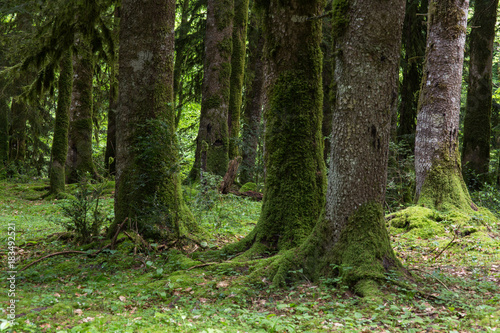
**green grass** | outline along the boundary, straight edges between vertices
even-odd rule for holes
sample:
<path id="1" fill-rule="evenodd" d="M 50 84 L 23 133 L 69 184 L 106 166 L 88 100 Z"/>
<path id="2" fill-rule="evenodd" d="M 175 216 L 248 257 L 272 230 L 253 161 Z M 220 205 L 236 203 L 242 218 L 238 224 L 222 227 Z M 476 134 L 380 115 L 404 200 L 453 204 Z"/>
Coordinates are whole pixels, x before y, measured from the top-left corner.
<path id="1" fill-rule="evenodd" d="M 312 283 L 303 278 L 300 271 L 290 273 L 297 277 L 297 281 L 282 289 L 275 289 L 266 281 L 250 282 L 244 277 L 255 268 L 257 262 L 214 264 L 187 270 L 202 263 L 192 259 L 190 252 L 198 247 L 187 246 L 184 253 L 178 250 L 139 252 L 128 239 L 121 243 L 116 250 L 106 250 L 94 258 L 83 255 L 61 255 L 48 258 L 16 275 L 16 325 L 9 328 L 2 322 L 5 332 L 294 332 L 462 332 L 492 332 L 500 328 L 500 249 L 498 220 L 488 219 L 479 223 L 484 230 L 455 238 L 453 223 L 443 222 L 444 228 L 426 238 L 403 228 L 390 228 L 392 243 L 398 256 L 415 277 L 411 284 L 394 283 L 395 276 L 388 274 L 382 301 L 361 299 L 348 290 L 339 279 L 328 279 Z M 63 217 L 59 204 L 61 200 L 41 200 L 46 182 L 35 181 L 24 184 L 1 181 L 0 186 L 1 269 L 4 282 L 7 275 L 8 224 L 13 223 L 16 228 L 16 263 L 18 269 L 38 258 L 51 253 L 68 250 L 87 250 L 81 245 L 48 236 L 65 230 L 51 221 Z M 196 219 L 209 234 L 208 247 L 215 248 L 239 239 L 250 231 L 257 222 L 261 204 L 234 196 L 222 196 L 213 192 L 203 196 L 195 189 L 186 188 L 186 197 Z M 5 320 L 9 298 L 4 283 L 0 298 L 0 320 Z M 112 210 L 112 194 L 110 190 L 102 201 L 107 212 Z"/>

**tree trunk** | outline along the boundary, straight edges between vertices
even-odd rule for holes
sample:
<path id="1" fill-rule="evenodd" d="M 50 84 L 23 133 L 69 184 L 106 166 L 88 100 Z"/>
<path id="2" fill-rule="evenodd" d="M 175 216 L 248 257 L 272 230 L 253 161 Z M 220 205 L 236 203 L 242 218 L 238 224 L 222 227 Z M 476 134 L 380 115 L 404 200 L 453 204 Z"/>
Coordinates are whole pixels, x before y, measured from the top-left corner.
<path id="1" fill-rule="evenodd" d="M 238 156 L 238 147 L 240 128 L 240 113 L 242 102 L 242 93 L 246 53 L 247 27 L 249 4 L 249 0 L 234 0 L 234 14 L 232 38 L 231 70 L 230 91 L 228 113 L 229 146 L 228 151 L 230 161 Z"/>
<path id="2" fill-rule="evenodd" d="M 333 5 L 333 37 L 335 42 L 334 51 L 336 55 L 335 79 L 337 86 L 336 102 L 333 112 L 332 147 L 325 210 L 310 236 L 298 249 L 287 252 L 274 279 L 274 283 L 282 283 L 288 271 L 302 265 L 305 274 L 313 278 L 326 275 L 340 274 L 345 282 L 361 295 L 371 295 L 377 292 L 377 282 L 385 281 L 385 275 L 390 269 L 402 267 L 392 251 L 383 213 L 392 111 L 397 107 L 397 84 L 401 34 L 405 4 L 405 0 L 392 0 L 381 3 L 368 0 L 336 1 Z"/>
<path id="3" fill-rule="evenodd" d="M 487 181 L 489 168 L 490 150 L 490 137 L 491 129 L 490 125 L 492 102 L 492 71 L 493 45 L 495 37 L 495 29 L 498 0 L 477 0 L 475 4 L 474 14 L 471 23 L 472 29 L 470 35 L 470 55 L 467 98 L 463 132 L 462 163 L 464 170 L 464 176 L 468 184 L 478 190 L 482 182 Z"/>
<path id="4" fill-rule="evenodd" d="M 228 110 L 230 90 L 232 39 L 233 18 L 234 14 L 233 0 L 207 0 L 207 17 L 205 47 L 206 52 L 204 68 L 204 76 L 202 90 L 202 99 L 199 132 L 196 140 L 197 146 L 195 156 L 195 162 L 188 178 L 199 179 L 200 169 L 204 172 L 209 172 L 217 175 L 224 176 L 227 169 L 229 160 L 228 155 L 229 143 L 228 122 Z"/>
<path id="5" fill-rule="evenodd" d="M 241 184 L 256 181 L 256 172 L 255 168 L 260 131 L 261 113 L 263 100 L 264 68 L 263 54 L 264 38 L 262 34 L 262 21 L 256 10 L 252 10 L 248 34 L 249 52 L 247 67 L 246 71 L 247 81 L 245 93 L 245 103 L 243 115 L 242 144 L 242 161 L 239 178 Z"/>
<path id="6" fill-rule="evenodd" d="M 28 108 L 25 104 L 20 101 L 18 101 L 14 98 L 11 103 L 10 116 L 9 143 L 9 161 L 24 161 L 26 154 L 26 137 L 28 112 Z"/>
<path id="7" fill-rule="evenodd" d="M 475 207 L 471 201 L 469 194 L 462 177 L 458 148 L 459 117 L 463 61 L 467 19 L 468 0 L 431 0 L 429 4 L 429 10 L 426 57 L 419 100 L 415 146 L 416 202 L 426 207 L 440 210 L 455 209 L 469 210 Z"/>
<path id="8" fill-rule="evenodd" d="M 50 189 L 50 194 L 57 194 L 64 191 L 65 187 L 65 165 L 68 149 L 69 114 L 69 110 L 71 102 L 73 73 L 72 60 L 72 51 L 66 51 L 60 62 L 60 71 L 58 85 L 58 103 L 56 111 L 54 132 L 51 153 L 51 164 L 49 169 Z"/>
<path id="9" fill-rule="evenodd" d="M 323 13 L 323 1 L 318 0 L 307 2 L 295 0 L 285 4 L 280 1 L 271 1 L 264 9 L 264 19 L 266 43 L 264 50 L 267 63 L 267 100 L 264 115 L 266 125 L 265 134 L 265 156 L 266 174 L 263 206 L 259 221 L 253 232 L 236 246 L 246 248 L 253 244 L 253 248 L 247 253 L 289 249 L 302 243 L 314 226 L 323 208 L 326 188 L 325 167 L 323 156 L 323 138 L 321 133 L 323 92 L 321 81 L 322 58 L 320 46 L 321 38 L 321 19 L 311 19 Z"/>
<path id="10" fill-rule="evenodd" d="M 335 106 L 336 86 L 333 77 L 335 65 L 335 59 L 332 48 L 333 44 L 332 33 L 331 16 L 327 18 L 323 19 L 323 38 L 322 42 L 323 60 L 323 66 L 322 77 L 324 97 L 323 100 L 323 112 L 322 133 L 324 140 L 324 150 L 323 155 L 326 164 L 330 156 L 331 148 L 331 137 L 333 115 L 332 113 L 334 104 Z M 324 10 L 331 10 L 330 6 Z"/>
<path id="11" fill-rule="evenodd" d="M 78 35 L 75 42 L 79 52 L 73 56 L 73 89 L 71 98 L 69 134 L 69 146 L 66 163 L 66 183 L 75 183 L 79 181 L 81 177 L 85 177 L 87 173 L 93 178 L 98 178 L 97 172 L 94 166 L 92 155 L 92 135 L 93 125 L 92 121 L 93 95 L 93 62 L 90 43 Z"/>
<path id="12" fill-rule="evenodd" d="M 426 31 L 424 19 L 428 9 L 428 0 L 407 0 L 405 18 L 402 37 L 402 47 L 404 50 L 404 55 L 401 60 L 402 72 L 403 79 L 400 92 L 400 103 L 398 108 L 399 118 L 397 129 L 398 140 L 407 144 L 412 153 L 414 149 L 418 99 L 425 53 L 426 37 Z"/>
<path id="13" fill-rule="evenodd" d="M 181 191 L 180 175 L 178 171 L 178 155 L 175 131 L 175 116 L 173 90 L 175 0 L 167 0 L 152 2 L 146 4 L 131 0 L 122 0 L 120 25 L 119 66 L 120 79 L 119 86 L 119 100 L 117 114 L 117 162 L 115 212 L 115 221 L 108 235 L 113 235 L 117 226 L 127 218 L 145 237 L 157 237 L 176 238 L 185 233 L 187 224 L 192 222 L 192 216 L 184 203 Z"/>

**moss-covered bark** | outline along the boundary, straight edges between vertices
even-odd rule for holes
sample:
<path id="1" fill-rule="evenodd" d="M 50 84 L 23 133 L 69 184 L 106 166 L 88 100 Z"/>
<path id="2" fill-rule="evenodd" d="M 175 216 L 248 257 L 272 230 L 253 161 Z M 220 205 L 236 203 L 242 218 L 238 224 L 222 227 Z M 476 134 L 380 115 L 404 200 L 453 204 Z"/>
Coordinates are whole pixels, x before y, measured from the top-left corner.
<path id="1" fill-rule="evenodd" d="M 60 71 L 58 85 L 58 103 L 56 111 L 54 132 L 51 153 L 51 163 L 49 171 L 50 189 L 50 194 L 57 194 L 64 191 L 65 187 L 65 164 L 67 155 L 68 147 L 69 115 L 69 111 L 71 100 L 73 74 L 72 55 L 72 51 L 66 51 L 60 62 Z"/>
<path id="2" fill-rule="evenodd" d="M 324 152 L 323 152 L 325 163 L 327 163 L 330 156 L 331 146 L 331 136 L 333 115 L 332 113 L 334 104 L 335 106 L 336 90 L 336 86 L 333 77 L 335 65 L 335 58 L 332 47 L 333 46 L 332 27 L 331 17 L 323 18 L 323 37 L 321 46 L 323 53 L 323 64 L 322 77 L 324 98 L 323 99 L 323 112 L 322 133 L 324 140 Z M 329 6 L 324 10 L 327 11 L 332 9 Z"/>
<path id="3" fill-rule="evenodd" d="M 2 165 L 8 161 L 9 151 L 9 137 L 8 128 L 9 120 L 8 115 L 9 117 L 9 112 L 8 97 L 0 92 L 0 165 Z"/>
<path id="4" fill-rule="evenodd" d="M 265 130 L 265 155 L 266 177 L 262 212 L 258 223 L 253 232 L 229 251 L 254 246 L 247 254 L 288 249 L 301 244 L 311 231 L 323 208 L 326 187 L 325 168 L 323 157 L 323 140 L 321 132 L 323 91 L 321 81 L 322 56 L 320 47 L 321 37 L 321 20 L 307 18 L 321 15 L 323 8 L 323 1 L 293 1 L 284 5 L 281 1 L 271 1 L 268 5 L 264 5 L 264 27 L 266 42 L 264 53 L 267 61 L 267 101 L 264 112 Z"/>
<path id="5" fill-rule="evenodd" d="M 480 183 L 486 181 L 489 168 L 490 152 L 490 136 L 491 130 L 490 123 L 492 103 L 492 71 L 493 45 L 495 37 L 495 28 L 498 4 L 498 0 L 483 0 L 475 2 L 474 14 L 471 23 L 472 29 L 470 35 L 470 54 L 466 111 L 464 120 L 462 158 L 463 171 L 468 183 L 476 188 L 480 188 Z"/>
<path id="6" fill-rule="evenodd" d="M 241 152 L 243 158 L 239 170 L 239 178 L 241 185 L 250 182 L 256 182 L 256 175 L 255 170 L 258 145 L 260 134 L 261 113 L 263 100 L 264 68 L 263 54 L 264 38 L 262 34 L 262 19 L 255 7 L 252 8 L 248 30 L 248 60 L 245 73 L 246 77 L 245 104 L 243 111 L 242 143 Z"/>
<path id="7" fill-rule="evenodd" d="M 197 146 L 195 156 L 195 162 L 189 176 L 193 180 L 199 179 L 200 173 L 200 168 L 205 172 L 209 172 L 223 177 L 227 170 L 229 159 L 228 154 L 229 144 L 228 111 L 230 91 L 231 66 L 232 40 L 234 9 L 233 0 L 207 0 L 207 22 L 206 26 L 204 76 L 202 90 L 202 99 L 199 132 L 196 140 Z M 208 144 L 206 151 L 202 150 L 204 143 Z"/>
<path id="8" fill-rule="evenodd" d="M 414 151 L 416 123 L 418 100 L 425 53 L 426 37 L 425 15 L 428 8 L 428 0 L 406 0 L 406 7 L 405 18 L 402 37 L 402 52 L 401 63 L 403 80 L 400 91 L 400 102 L 398 108 L 399 119 L 397 129 L 398 141 L 406 143 L 410 149 L 410 151 Z"/>
<path id="9" fill-rule="evenodd" d="M 171 0 L 152 2 L 145 4 L 130 0 L 123 0 L 121 10 L 120 33 L 120 71 L 119 98 L 117 120 L 117 171 L 115 207 L 115 222 L 109 231 L 112 236 L 116 226 L 128 218 L 130 225 L 147 236 L 174 238 L 187 232 L 187 227 L 193 227 L 193 218 L 183 201 L 178 168 L 178 156 L 175 132 L 175 119 L 173 99 L 174 36 L 175 8 L 175 1 Z"/>
<path id="10" fill-rule="evenodd" d="M 28 109 L 27 105 L 20 101 L 15 98 L 13 98 L 11 105 L 10 111 L 9 146 L 9 161 L 24 161 L 26 154 L 26 133 L 27 129 Z"/>
<path id="11" fill-rule="evenodd" d="M 459 115 L 463 60 L 467 17 L 468 1 L 458 0 L 447 0 L 443 1 L 431 0 L 429 4 L 429 10 L 426 58 L 422 80 L 418 111 L 415 147 L 416 193 L 416 203 L 430 205 L 438 209 L 447 209 L 451 207 L 469 210 L 473 207 L 467 189 L 463 184 L 458 149 Z"/>
<path id="12" fill-rule="evenodd" d="M 94 71 L 93 56 L 91 50 L 90 42 L 80 35 L 76 37 L 76 46 L 78 51 L 73 57 L 73 89 L 71 99 L 70 113 L 69 142 L 68 152 L 66 162 L 66 183 L 74 183 L 79 181 L 80 177 L 84 177 L 88 173 L 93 178 L 99 178 L 93 162 L 92 153 L 92 135 L 93 125 L 92 121 L 93 103 L 93 69 Z"/>
<path id="13" fill-rule="evenodd" d="M 240 113 L 242 102 L 242 93 L 246 53 L 247 27 L 249 4 L 249 0 L 234 0 L 234 13 L 232 39 L 231 69 L 230 90 L 228 113 L 229 147 L 228 149 L 229 161 L 238 156 L 238 145 L 240 129 Z"/>

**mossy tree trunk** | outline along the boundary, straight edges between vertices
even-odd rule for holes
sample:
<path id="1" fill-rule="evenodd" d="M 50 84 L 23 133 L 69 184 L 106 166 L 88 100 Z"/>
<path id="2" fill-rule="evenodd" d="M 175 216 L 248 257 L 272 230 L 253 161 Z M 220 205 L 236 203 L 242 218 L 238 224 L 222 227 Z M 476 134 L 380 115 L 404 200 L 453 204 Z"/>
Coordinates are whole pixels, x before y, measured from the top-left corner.
<path id="1" fill-rule="evenodd" d="M 490 137 L 491 129 L 490 125 L 492 102 L 492 70 L 493 48 L 495 36 L 495 27 L 497 14 L 498 0 L 476 0 L 474 7 L 474 14 L 471 22 L 470 45 L 470 54 L 467 97 L 463 134 L 462 161 L 464 175 L 468 184 L 479 190 L 481 182 L 486 181 L 489 169 L 490 151 Z"/>
<path id="2" fill-rule="evenodd" d="M 397 130 L 398 140 L 407 144 L 412 153 L 414 148 L 416 124 L 418 101 L 426 44 L 426 38 L 425 15 L 428 9 L 428 0 L 406 0 L 406 10 L 402 38 L 402 43 L 403 55 L 401 59 L 402 74 L 403 78 L 400 93 L 400 101 L 398 109 L 399 119 Z"/>
<path id="3" fill-rule="evenodd" d="M 341 274 L 344 281 L 362 295 L 376 294 L 378 281 L 385 281 L 385 274 L 391 269 L 400 269 L 400 264 L 393 252 L 385 225 L 383 206 L 385 195 L 389 140 L 391 132 L 391 115 L 397 106 L 398 72 L 400 49 L 400 38 L 403 22 L 405 0 L 393 0 L 382 2 L 375 2 L 368 0 L 338 0 L 333 3 L 333 29 L 335 60 L 336 64 L 334 78 L 337 85 L 335 105 L 333 111 L 332 145 L 325 210 L 308 239 L 298 248 L 288 252 L 283 258 L 273 282 L 280 284 L 289 270 L 299 266 L 304 267 L 304 273 L 314 279 L 321 276 Z"/>
<path id="4" fill-rule="evenodd" d="M 108 113 L 108 118 L 107 137 L 105 153 L 105 168 L 109 175 L 116 175 L 116 112 L 118 104 L 118 52 L 116 45 L 118 44 L 119 32 L 118 24 L 115 23 L 113 30 L 113 39 L 115 43 L 115 57 L 112 64 L 110 64 L 111 69 L 110 74 L 109 104 Z M 117 23 L 119 17 L 119 10 L 115 9 L 114 17 Z"/>
<path id="5" fill-rule="evenodd" d="M 58 103 L 56 111 L 54 132 L 51 153 L 51 162 L 49 170 L 50 186 L 50 194 L 57 194 L 64 191 L 65 187 L 65 166 L 68 149 L 69 111 L 71 101 L 73 75 L 72 52 L 67 50 L 60 60 L 60 71 L 58 85 Z"/>
<path id="6" fill-rule="evenodd" d="M 9 144 L 9 161 L 14 161 L 21 162 L 25 160 L 26 154 L 26 134 L 27 130 L 28 110 L 28 106 L 14 97 L 11 104 L 10 113 Z M 18 81 L 18 85 L 22 83 Z"/>
<path id="7" fill-rule="evenodd" d="M 9 147 L 8 134 L 8 126 L 9 120 L 8 122 L 9 108 L 8 101 L 5 95 L 0 93 L 0 166 L 5 164 L 8 160 Z"/>
<path id="8" fill-rule="evenodd" d="M 429 6 L 426 58 L 422 80 L 418 111 L 415 148 L 416 190 L 416 202 L 429 208 L 434 208 L 439 210 L 456 209 L 469 210 L 475 207 L 471 201 L 469 194 L 462 177 L 458 146 L 459 118 L 463 60 L 467 20 L 468 0 L 431 0 Z"/>
<path id="9" fill-rule="evenodd" d="M 243 85 L 246 54 L 247 28 L 249 4 L 249 0 L 234 0 L 234 13 L 232 39 L 231 69 L 230 90 L 228 113 L 229 146 L 228 151 L 230 161 L 239 155 L 238 149 L 238 145 L 240 129 L 240 114 L 242 102 L 242 91 Z"/>
<path id="10" fill-rule="evenodd" d="M 179 171 L 177 145 L 175 131 L 175 116 L 173 91 L 175 0 L 170 0 L 142 3 L 132 0 L 122 0 L 120 25 L 119 68 L 119 98 L 117 114 L 117 162 L 115 212 L 115 222 L 110 231 L 111 237 L 119 224 L 127 218 L 144 236 L 175 238 L 186 231 L 186 224 L 192 222 L 192 216 L 183 201 Z"/>
<path id="11" fill-rule="evenodd" d="M 75 37 L 75 42 L 77 50 L 73 56 L 73 87 L 71 99 L 70 113 L 69 142 L 68 152 L 66 162 L 66 183 L 75 183 L 88 174 L 93 178 L 98 178 L 97 172 L 94 165 L 92 155 L 92 135 L 93 125 L 92 121 L 93 103 L 93 77 L 94 65 L 90 42 L 80 35 Z"/>
<path id="12" fill-rule="evenodd" d="M 245 102 L 243 112 L 242 143 L 241 151 L 242 155 L 242 162 L 239 169 L 240 170 L 239 179 L 242 185 L 248 182 L 256 182 L 256 161 L 259 137 L 260 137 L 260 128 L 262 105 L 263 101 L 264 67 L 263 54 L 264 38 L 262 34 L 262 20 L 257 11 L 253 9 L 250 17 L 250 21 L 248 29 L 248 62 L 246 68 L 246 79 Z"/>
<path id="13" fill-rule="evenodd" d="M 176 113 L 175 126 L 178 127 L 182 113 L 182 109 L 184 105 L 184 93 L 182 87 L 181 81 L 182 69 L 187 55 L 186 48 L 188 45 L 187 39 L 190 26 L 188 21 L 190 0 L 184 0 L 180 2 L 181 14 L 181 21 L 178 30 L 178 36 L 175 43 L 176 52 L 175 53 L 174 76 L 174 94 Z"/>
<path id="14" fill-rule="evenodd" d="M 223 177 L 227 170 L 229 159 L 228 155 L 229 145 L 228 113 L 230 90 L 232 39 L 233 20 L 234 14 L 233 0 L 207 0 L 207 16 L 205 46 L 206 53 L 204 67 L 204 76 L 202 88 L 202 97 L 200 123 L 196 144 L 195 162 L 188 178 L 199 179 L 200 171 L 212 173 Z"/>
<path id="15" fill-rule="evenodd" d="M 323 158 L 323 138 L 321 132 L 323 91 L 321 82 L 322 56 L 320 47 L 321 37 L 321 19 L 311 19 L 323 13 L 324 3 L 320 0 L 306 2 L 298 0 L 294 0 L 285 4 L 278 0 L 263 4 L 265 44 L 267 102 L 265 103 L 264 120 L 266 125 L 264 137 L 266 149 L 264 155 L 266 171 L 265 186 L 262 210 L 257 226 L 245 239 L 238 243 L 235 247 L 246 248 L 253 246 L 247 254 L 289 249 L 301 244 L 313 228 L 323 208 L 326 188 L 325 166 Z"/>

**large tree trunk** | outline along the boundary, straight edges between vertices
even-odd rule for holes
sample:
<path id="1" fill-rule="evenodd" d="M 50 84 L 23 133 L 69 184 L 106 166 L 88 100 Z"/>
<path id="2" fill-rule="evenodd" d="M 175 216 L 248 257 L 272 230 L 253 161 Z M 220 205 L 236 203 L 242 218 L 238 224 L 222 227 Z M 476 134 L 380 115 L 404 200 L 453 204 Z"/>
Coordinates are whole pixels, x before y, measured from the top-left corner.
<path id="1" fill-rule="evenodd" d="M 325 166 L 323 158 L 323 140 L 321 132 L 323 91 L 321 81 L 322 58 L 320 46 L 321 38 L 321 19 L 307 19 L 321 15 L 323 11 L 323 2 L 319 0 L 307 2 L 295 0 L 285 4 L 281 1 L 275 0 L 264 6 L 264 28 L 266 40 L 265 50 L 267 81 L 267 101 L 264 112 L 265 130 L 265 157 L 266 172 L 264 196 L 262 210 L 258 224 L 250 234 L 232 249 L 254 247 L 247 254 L 288 249 L 301 244 L 313 228 L 323 208 L 326 188 Z"/>
<path id="2" fill-rule="evenodd" d="M 188 178 L 199 179 L 200 171 L 213 173 L 217 175 L 224 176 L 227 170 L 229 160 L 228 155 L 229 144 L 228 119 L 228 110 L 230 90 L 232 39 L 233 18 L 234 14 L 233 0 L 207 0 L 207 17 L 205 47 L 206 52 L 204 68 L 204 76 L 202 90 L 202 99 L 199 131 L 196 141 L 195 163 Z"/>
<path id="3" fill-rule="evenodd" d="M 336 100 L 333 112 L 332 147 L 325 210 L 308 239 L 297 249 L 286 254 L 274 278 L 274 283 L 282 283 L 289 270 L 302 266 L 305 274 L 313 278 L 326 275 L 341 274 L 344 281 L 362 295 L 376 294 L 377 282 L 385 281 L 385 274 L 391 269 L 400 269 L 400 264 L 391 248 L 383 213 L 392 111 L 397 107 L 397 84 L 400 44 L 405 4 L 405 0 L 393 0 L 382 2 L 366 0 L 334 2 L 333 15 L 333 36 L 335 43 L 334 51 L 336 55 L 335 79 L 337 86 Z M 332 270 L 332 265 L 340 268 Z"/>
<path id="4" fill-rule="evenodd" d="M 142 3 L 132 0 L 122 0 L 120 27 L 119 84 L 119 99 L 117 115 L 117 161 L 115 215 L 115 222 L 110 231 L 110 236 L 116 231 L 116 226 L 128 218 L 132 225 L 146 236 L 176 238 L 186 232 L 186 223 L 192 223 L 192 216 L 184 203 L 181 191 L 180 176 L 178 170 L 178 155 L 175 131 L 175 116 L 173 90 L 175 0 L 170 0 Z"/>
<path id="5" fill-rule="evenodd" d="M 249 0 L 234 0 L 234 14 L 232 40 L 231 71 L 229 104 L 228 111 L 229 148 L 228 149 L 229 159 L 232 160 L 238 156 L 238 145 L 240 129 L 240 113 L 242 102 L 242 93 L 246 53 L 247 28 Z"/>
<path id="6" fill-rule="evenodd" d="M 400 92 L 399 119 L 397 130 L 398 140 L 407 144 L 412 153 L 414 149 L 418 99 L 425 53 L 426 37 L 426 31 L 424 19 L 428 9 L 428 0 L 407 0 L 405 18 L 402 37 L 402 47 L 404 50 L 404 55 L 401 60 L 402 72 L 403 79 Z"/>
<path id="7" fill-rule="evenodd" d="M 71 102 L 73 74 L 72 55 L 72 51 L 66 51 L 60 62 L 60 71 L 58 85 L 58 103 L 56 111 L 54 132 L 51 153 L 51 162 L 49 170 L 50 186 L 50 194 L 57 194 L 64 191 L 65 187 L 65 165 L 67 156 L 68 148 L 69 114 L 69 110 Z"/>
<path id="8" fill-rule="evenodd" d="M 441 210 L 452 209 L 459 209 L 470 210 L 473 205 L 462 177 L 458 148 L 459 116 L 462 76 L 462 70 L 467 20 L 468 0 L 432 0 L 429 4 L 429 11 L 426 58 L 419 101 L 415 147 L 416 191 L 416 200 L 420 205 Z"/>
<path id="9" fill-rule="evenodd" d="M 245 103 L 243 115 L 242 142 L 242 146 L 241 151 L 243 160 L 240 169 L 239 179 L 241 184 L 249 182 L 256 182 L 256 172 L 255 168 L 260 131 L 261 113 L 263 100 L 264 68 L 263 54 L 264 38 L 262 34 L 262 20 L 256 10 L 252 10 L 250 20 L 248 38 L 249 42 L 249 54 L 246 69 L 247 80 L 245 94 Z"/>
<path id="10" fill-rule="evenodd" d="M 495 28 L 498 0 L 476 0 L 474 7 L 474 13 L 471 24 L 472 28 L 470 35 L 470 54 L 467 97 L 463 134 L 462 163 L 467 183 L 479 190 L 481 182 L 486 181 L 489 169 L 490 149 L 490 136 L 491 130 L 490 123 L 492 103 L 492 71 L 493 45 L 495 37 Z"/>
<path id="11" fill-rule="evenodd" d="M 73 80 L 73 89 L 71 98 L 70 115 L 69 140 L 69 146 L 66 163 L 66 183 L 75 183 L 88 174 L 93 178 L 98 177 L 93 161 L 92 154 L 92 135 L 93 125 L 92 121 L 93 95 L 93 58 L 90 43 L 80 36 L 76 38 L 76 45 L 78 49 L 78 54 L 73 55 L 73 67 L 74 71 Z"/>

